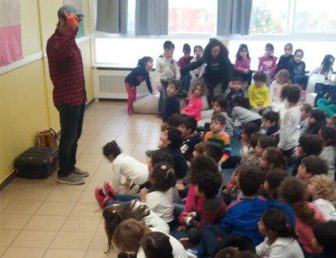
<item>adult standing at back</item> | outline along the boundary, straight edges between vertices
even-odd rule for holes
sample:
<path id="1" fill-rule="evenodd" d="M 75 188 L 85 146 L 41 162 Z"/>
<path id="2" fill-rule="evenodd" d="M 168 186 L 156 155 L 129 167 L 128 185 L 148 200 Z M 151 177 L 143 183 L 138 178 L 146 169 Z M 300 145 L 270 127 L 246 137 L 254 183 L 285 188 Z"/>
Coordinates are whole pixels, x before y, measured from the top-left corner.
<path id="1" fill-rule="evenodd" d="M 181 73 L 185 73 L 191 70 L 193 70 L 205 63 L 206 65 L 205 69 L 205 73 L 203 76 L 204 80 L 209 92 L 208 97 L 208 103 L 211 108 L 211 102 L 214 96 L 215 95 L 219 95 L 222 93 L 224 93 L 228 85 L 230 78 L 233 73 L 233 66 L 230 61 L 228 55 L 228 51 L 222 42 L 216 39 L 211 39 L 205 48 L 204 53 L 201 59 L 186 66 L 181 69 Z M 214 89 L 219 83 L 221 87 L 219 93 L 214 93 Z"/>
<path id="2" fill-rule="evenodd" d="M 83 177 L 89 176 L 89 173 L 81 170 L 75 167 L 76 161 L 77 143 L 81 135 L 85 108 L 86 96 L 82 57 L 81 52 L 76 43 L 75 38 L 78 31 L 78 26 L 82 15 L 73 6 L 65 5 L 60 8 L 57 13 L 58 17 L 57 27 L 54 33 L 48 40 L 46 49 L 48 58 L 50 77 L 54 85 L 53 94 L 53 98 L 54 104 L 58 111 L 60 118 L 61 134 L 59 148 L 58 152 L 59 166 L 57 181 L 60 183 L 76 185 L 85 183 Z"/>

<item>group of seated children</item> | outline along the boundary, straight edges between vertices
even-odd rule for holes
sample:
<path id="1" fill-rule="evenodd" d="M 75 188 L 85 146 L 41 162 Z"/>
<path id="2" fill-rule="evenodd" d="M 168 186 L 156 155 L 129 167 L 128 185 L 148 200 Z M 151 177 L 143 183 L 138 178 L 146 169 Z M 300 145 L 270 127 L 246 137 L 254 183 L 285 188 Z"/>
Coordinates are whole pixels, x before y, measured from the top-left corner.
<path id="1" fill-rule="evenodd" d="M 274 47 L 271 43 L 267 43 L 265 47 L 265 54 L 258 59 L 258 66 L 256 70 L 251 69 L 251 60 L 248 47 L 245 43 L 239 46 L 234 64 L 230 64 L 233 69 L 231 76 L 241 78 L 244 90 L 251 85 L 248 95 L 253 95 L 254 99 L 250 100 L 252 107 L 258 110 L 262 110 L 267 107 L 271 102 L 275 109 L 280 98 L 279 90 L 277 84 L 285 84 L 290 82 L 300 85 L 302 90 L 306 90 L 309 78 L 306 71 L 306 66 L 303 60 L 304 53 L 302 49 L 296 49 L 293 55 L 293 44 L 287 43 L 284 47 L 284 53 L 279 59 L 274 56 Z M 167 116 L 164 112 L 164 107 L 166 99 L 169 95 L 167 87 L 169 81 L 174 80 L 178 81 L 181 86 L 176 89 L 176 94 L 181 98 L 187 98 L 189 102 L 189 107 L 184 111 L 191 112 L 197 121 L 201 119 L 200 114 L 195 112 L 192 108 L 195 104 L 197 111 L 201 102 L 198 94 L 205 95 L 204 87 L 197 92 L 190 92 L 190 86 L 196 81 L 205 81 L 206 88 L 211 91 L 208 96 L 213 97 L 212 93 L 214 85 L 210 85 L 207 76 L 218 76 L 214 74 L 212 75 L 206 75 L 207 66 L 204 60 L 208 58 L 203 55 L 203 47 L 199 45 L 194 45 L 194 56 L 191 56 L 191 47 L 187 43 L 183 45 L 183 55 L 177 62 L 173 57 L 175 46 L 172 41 L 166 41 L 163 45 L 164 53 L 160 55 L 156 61 L 156 68 L 154 82 L 157 89 L 160 93 L 159 108 L 159 116 L 163 118 Z M 146 56 L 139 60 L 137 65 L 125 79 L 125 87 L 128 94 L 128 112 L 131 116 L 134 112 L 133 103 L 136 99 L 136 88 L 141 82 L 146 81 L 149 93 L 154 92 L 150 78 L 149 73 L 153 68 L 153 58 Z M 326 55 L 324 58 L 320 67 L 311 72 L 310 77 L 317 75 L 324 78 L 320 80 L 312 79 L 314 86 L 316 82 L 330 83 L 336 83 L 336 80 L 332 82 L 333 66 L 335 58 L 331 55 Z M 251 86 L 253 73 L 257 73 L 254 83 Z M 209 73 L 213 64 L 209 64 Z M 333 115 L 336 111 L 336 108 L 333 108 Z M 193 63 L 197 63 L 195 70 Z M 270 92 L 266 91 L 270 86 Z M 217 44 L 222 44 L 218 40 Z"/>
<path id="2" fill-rule="evenodd" d="M 103 211 L 109 249 L 116 247 L 122 257 L 303 257 L 336 257 L 335 241 L 336 235 L 335 185 L 336 129 L 334 120 L 326 118 L 324 113 L 300 102 L 301 90 L 299 86 L 276 84 L 274 88 L 280 88 L 278 112 L 269 107 L 260 101 L 262 94 L 250 93 L 251 98 L 256 95 L 256 101 L 246 98 L 241 90 L 242 80 L 234 77 L 231 81 L 226 95 L 216 96 L 213 101 L 213 110 L 205 112 L 204 120 L 198 120 L 187 112 L 172 112 L 164 121 L 158 150 L 146 151 L 147 164 L 142 163 L 123 153 L 115 141 L 107 143 L 103 149 L 103 153 L 112 164 L 112 182 L 96 188 L 95 193 L 96 198 Z M 241 147 L 240 155 L 232 153 L 231 143 L 236 140 L 238 127 Z M 264 86 L 257 81 L 264 82 L 266 76 L 255 73 L 255 88 Z M 179 83 L 172 81 L 167 86 L 168 99 L 174 96 L 172 88 Z M 195 98 L 201 96 L 202 87 L 193 86 L 192 90 Z M 230 168 L 234 167 L 236 171 L 231 175 Z M 252 103 L 262 103 L 253 107 Z M 279 78 L 287 77 L 280 74 Z"/>
<path id="3" fill-rule="evenodd" d="M 201 47 L 195 47 L 195 58 L 190 57 L 190 47 L 184 46 L 185 55 L 178 62 L 172 61 L 174 46 L 169 40 L 164 45 L 165 51 L 157 67 L 161 74 L 160 80 L 161 86 L 160 114 L 163 120 L 158 149 L 146 151 L 147 165 L 123 153 L 115 140 L 108 143 L 103 147 L 103 154 L 112 163 L 112 180 L 95 189 L 95 196 L 103 211 L 109 250 L 117 249 L 120 257 L 210 257 L 221 258 L 225 257 L 300 258 L 307 257 L 336 258 L 335 166 L 336 162 L 336 118 L 325 115 L 325 110 L 315 108 L 303 102 L 301 92 L 306 81 L 302 59 L 303 51 L 299 49 L 292 55 L 293 48 L 290 43 L 285 46 L 285 53 L 278 62 L 273 55 L 274 47 L 270 44 L 266 44 L 265 55 L 259 59 L 259 70 L 253 74 L 250 69 L 250 60 L 247 45 L 241 45 L 238 52 L 234 75 L 230 81 L 226 91 L 218 95 L 212 93 L 212 110 L 204 110 L 203 98 L 207 93 L 206 83 L 200 79 L 204 70 L 195 71 L 180 81 L 179 67 L 198 60 L 201 55 Z M 152 65 L 152 59 L 139 60 L 144 78 L 148 79 L 148 72 Z M 190 92 L 187 105 L 178 97 L 181 88 Z M 129 94 L 135 94 L 135 88 L 126 84 Z M 127 79 L 129 84 L 136 78 L 140 82 L 139 78 L 134 74 Z M 129 112 L 133 113 L 132 102 L 128 101 Z M 244 83 L 252 84 L 246 89 Z M 192 81 L 190 91 L 188 82 Z"/>

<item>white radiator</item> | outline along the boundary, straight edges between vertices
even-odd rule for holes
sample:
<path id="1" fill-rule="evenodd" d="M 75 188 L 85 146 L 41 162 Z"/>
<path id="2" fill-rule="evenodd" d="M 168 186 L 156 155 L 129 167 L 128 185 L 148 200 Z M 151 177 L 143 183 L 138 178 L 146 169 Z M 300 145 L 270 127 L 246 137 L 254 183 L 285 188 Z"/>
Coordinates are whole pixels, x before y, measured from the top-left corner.
<path id="1" fill-rule="evenodd" d="M 101 69 L 103 68 L 96 68 L 94 71 L 94 78 L 95 98 L 100 99 L 98 98 L 109 99 L 127 99 L 127 93 L 124 85 L 124 81 L 125 77 L 129 74 L 131 70 L 107 68 Z M 144 81 L 140 86 L 137 87 L 137 97 L 140 97 L 148 93 L 147 85 Z M 150 76 L 153 76 L 152 72 Z"/>

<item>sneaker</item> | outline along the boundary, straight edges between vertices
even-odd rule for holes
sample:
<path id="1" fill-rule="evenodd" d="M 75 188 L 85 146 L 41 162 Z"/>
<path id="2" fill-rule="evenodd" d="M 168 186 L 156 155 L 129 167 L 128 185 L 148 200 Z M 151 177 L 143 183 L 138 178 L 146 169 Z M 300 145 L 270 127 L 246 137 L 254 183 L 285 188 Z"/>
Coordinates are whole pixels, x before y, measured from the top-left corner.
<path id="1" fill-rule="evenodd" d="M 65 177 L 62 177 L 58 176 L 57 178 L 57 182 L 63 184 L 76 185 L 80 185 L 85 183 L 84 179 L 81 177 L 77 176 L 73 174 L 71 174 Z"/>
<path id="2" fill-rule="evenodd" d="M 102 190 L 103 191 L 105 195 L 110 196 L 111 198 L 118 193 L 116 190 L 114 190 L 108 182 L 104 182 L 104 186 Z"/>
<path id="3" fill-rule="evenodd" d="M 88 172 L 80 170 L 79 168 L 75 167 L 73 171 L 71 173 L 77 176 L 82 177 L 84 178 L 89 176 L 90 174 Z"/>
<path id="4" fill-rule="evenodd" d="M 112 198 L 111 197 L 104 194 L 104 193 L 101 187 L 97 187 L 95 190 L 95 197 L 100 207 L 103 208 L 105 207 L 108 200 Z"/>
<path id="5" fill-rule="evenodd" d="M 185 249 L 189 249 L 193 246 L 190 241 L 189 238 L 182 238 L 180 239 L 179 240 L 179 241 L 183 246 Z"/>
<path id="6" fill-rule="evenodd" d="M 128 194 L 133 195 L 138 194 L 139 193 L 139 189 L 140 189 L 139 185 L 132 185 L 132 186 L 128 192 Z"/>
<path id="7" fill-rule="evenodd" d="M 199 253 L 197 249 L 191 248 L 190 248 L 186 250 L 188 257 L 193 258 L 195 258 L 193 257 L 197 258 Z"/>

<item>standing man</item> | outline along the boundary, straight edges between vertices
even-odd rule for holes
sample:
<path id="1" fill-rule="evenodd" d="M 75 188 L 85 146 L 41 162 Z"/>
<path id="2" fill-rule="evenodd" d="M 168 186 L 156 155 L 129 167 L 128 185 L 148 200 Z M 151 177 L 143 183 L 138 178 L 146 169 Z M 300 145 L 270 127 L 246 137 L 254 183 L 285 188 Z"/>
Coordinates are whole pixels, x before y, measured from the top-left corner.
<path id="1" fill-rule="evenodd" d="M 82 15 L 72 6 L 65 5 L 58 10 L 58 20 L 57 27 L 54 34 L 50 37 L 47 43 L 47 52 L 50 76 L 54 86 L 53 93 L 53 98 L 54 104 L 58 111 L 60 116 L 61 135 L 59 147 L 59 167 L 57 180 L 59 183 L 76 185 L 85 183 L 83 177 L 88 177 L 90 173 L 82 171 L 75 166 L 76 162 L 77 143 L 81 135 L 85 108 L 86 97 L 85 84 L 81 52 L 76 43 L 75 38 L 78 31 L 78 26 Z"/>

